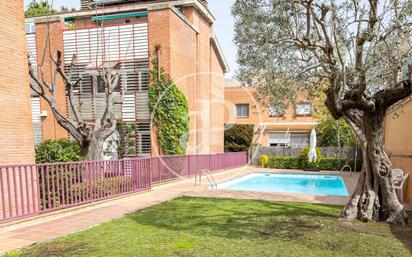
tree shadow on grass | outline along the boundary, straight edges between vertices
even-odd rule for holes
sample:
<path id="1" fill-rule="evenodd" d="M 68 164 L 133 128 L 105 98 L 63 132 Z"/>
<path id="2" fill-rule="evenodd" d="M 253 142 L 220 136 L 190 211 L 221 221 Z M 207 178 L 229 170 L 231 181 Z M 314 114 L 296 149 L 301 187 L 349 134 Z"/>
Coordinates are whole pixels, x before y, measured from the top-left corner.
<path id="1" fill-rule="evenodd" d="M 28 251 L 24 251 L 18 256 L 22 257 L 53 257 L 57 256 L 62 257 L 76 256 L 80 256 L 91 252 L 94 249 L 87 242 L 81 241 L 66 240 L 62 241 L 56 241 L 50 244 L 46 244 L 36 245 Z"/>
<path id="2" fill-rule="evenodd" d="M 409 225 L 405 226 L 395 225 L 390 225 L 390 227 L 391 233 L 395 236 L 393 237 L 397 238 L 410 252 L 412 256 L 412 223 L 411 225 L 412 219 L 412 212 L 410 212 L 408 213 L 409 217 Z"/>
<path id="3" fill-rule="evenodd" d="M 154 226 L 158 228 L 177 231 L 183 231 L 198 236 L 212 236 L 229 238 L 233 239 L 248 238 L 256 238 L 265 239 L 273 237 L 289 240 L 298 240 L 306 234 L 319 232 L 328 223 L 336 222 L 340 207 L 320 205 L 295 203 L 291 204 L 277 202 L 240 200 L 211 198 L 201 198 L 183 197 L 130 215 L 130 218 L 141 225 L 150 226 Z"/>

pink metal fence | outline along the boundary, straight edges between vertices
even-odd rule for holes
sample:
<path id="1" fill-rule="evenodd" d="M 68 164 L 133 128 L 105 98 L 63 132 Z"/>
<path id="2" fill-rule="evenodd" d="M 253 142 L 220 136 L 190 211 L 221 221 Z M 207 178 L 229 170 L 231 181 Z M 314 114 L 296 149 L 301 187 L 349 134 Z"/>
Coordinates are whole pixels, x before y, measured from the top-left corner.
<path id="1" fill-rule="evenodd" d="M 128 160 L 94 161 L 88 161 L 68 163 L 59 163 L 28 165 L 8 165 L 0 166 L 0 222 L 34 215 L 106 199 L 130 193 L 151 189 L 150 158 L 137 158 Z"/>
<path id="2" fill-rule="evenodd" d="M 209 154 L 201 155 L 170 156 L 151 157 L 152 179 L 153 184 L 165 182 L 183 177 L 187 177 L 195 175 L 196 171 L 203 169 L 208 169 L 213 172 L 220 170 L 242 166 L 247 164 L 248 160 L 247 152 L 237 152 L 235 153 Z"/>
<path id="3" fill-rule="evenodd" d="M 0 165 L 0 223 L 7 221 L 62 209 L 102 200 L 122 195 L 150 189 L 153 183 L 160 183 L 179 178 L 194 175 L 198 169 L 207 169 L 214 171 L 241 166 L 247 164 L 247 153 L 227 153 L 223 154 L 152 157 L 143 157 L 121 160 L 99 161 L 87 161 L 67 163 Z"/>

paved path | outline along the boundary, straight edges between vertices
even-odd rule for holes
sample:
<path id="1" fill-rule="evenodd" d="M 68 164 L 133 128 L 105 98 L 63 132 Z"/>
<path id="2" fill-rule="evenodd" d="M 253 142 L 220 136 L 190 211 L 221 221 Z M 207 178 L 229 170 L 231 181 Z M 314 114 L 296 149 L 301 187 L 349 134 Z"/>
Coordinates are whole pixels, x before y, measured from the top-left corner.
<path id="1" fill-rule="evenodd" d="M 129 213 L 157 204 L 170 200 L 183 195 L 217 197 L 227 197 L 247 199 L 258 199 L 282 201 L 292 201 L 322 203 L 337 204 L 345 204 L 348 198 L 346 197 L 319 196 L 296 194 L 263 193 L 222 190 L 207 190 L 208 185 L 198 186 L 194 186 L 194 178 L 157 186 L 154 186 L 152 190 L 145 192 L 107 201 L 65 210 L 36 217 L 30 220 L 19 221 L 18 223 L 0 226 L 0 254 L 14 249 L 26 247 L 36 243 L 53 239 L 115 219 L 119 218 Z M 233 169 L 213 175 L 218 183 L 227 180 L 242 176 L 251 172 L 263 172 L 269 170 L 252 167 L 242 167 L 244 168 Z M 343 177 L 350 193 L 355 186 L 358 176 L 355 172 L 351 178 L 348 173 L 344 173 Z M 300 171 L 287 171 L 290 172 L 302 172 Z"/>
<path id="2" fill-rule="evenodd" d="M 15 249 L 26 247 L 36 243 L 53 239 L 121 217 L 129 213 L 154 205 L 170 200 L 183 195 L 187 192 L 191 192 L 202 191 L 207 189 L 206 185 L 194 187 L 194 179 L 187 179 L 153 187 L 152 190 L 112 200 L 79 207 L 75 209 L 67 209 L 62 211 L 44 215 L 45 216 L 38 216 L 30 220 L 20 221 L 16 224 L 0 226 L 0 254 Z M 229 172 L 236 173 L 248 168 L 243 166 L 243 168 L 235 169 L 216 174 L 216 178 Z"/>

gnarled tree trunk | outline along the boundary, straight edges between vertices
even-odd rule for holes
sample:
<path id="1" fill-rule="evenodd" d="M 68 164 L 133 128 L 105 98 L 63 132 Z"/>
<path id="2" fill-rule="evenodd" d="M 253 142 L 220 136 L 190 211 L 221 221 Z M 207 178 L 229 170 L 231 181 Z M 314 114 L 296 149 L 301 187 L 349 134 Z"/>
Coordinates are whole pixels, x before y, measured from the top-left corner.
<path id="1" fill-rule="evenodd" d="M 343 117 L 351 126 L 359 139 L 363 157 L 363 164 L 358 183 L 349 201 L 343 211 L 341 217 L 345 219 L 352 219 L 357 218 L 363 221 L 384 221 L 404 225 L 408 223 L 408 216 L 403 206 L 398 199 L 392 181 L 391 174 L 392 166 L 389 158 L 385 151 L 383 142 L 384 132 L 383 123 L 386 112 L 386 108 L 382 108 L 378 104 L 373 111 L 365 111 L 353 110 L 347 111 Z"/>
<path id="2" fill-rule="evenodd" d="M 97 133 L 96 133 L 92 135 L 90 140 L 85 140 L 80 143 L 81 154 L 85 156 L 87 160 L 102 160 L 104 156 L 104 142 L 108 138 Z M 113 133 L 116 127 L 114 125 L 113 129 L 109 129 L 106 133 Z"/>

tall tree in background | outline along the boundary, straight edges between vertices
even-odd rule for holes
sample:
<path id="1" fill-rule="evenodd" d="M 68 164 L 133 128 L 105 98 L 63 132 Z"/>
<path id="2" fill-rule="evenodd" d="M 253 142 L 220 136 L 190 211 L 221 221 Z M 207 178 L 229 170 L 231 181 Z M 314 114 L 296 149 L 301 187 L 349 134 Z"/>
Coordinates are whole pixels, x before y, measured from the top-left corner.
<path id="1" fill-rule="evenodd" d="M 254 133 L 254 126 L 246 124 L 226 124 L 224 134 L 224 152 L 247 152 L 252 144 Z"/>
<path id="2" fill-rule="evenodd" d="M 39 1 L 35 0 L 32 0 L 29 5 L 28 9 L 25 12 L 25 16 L 27 17 L 31 17 L 41 15 L 57 13 L 57 11 L 53 9 L 53 8 L 50 3 L 46 0 L 45 1 L 41 0 Z"/>
<path id="3" fill-rule="evenodd" d="M 38 0 L 32 0 L 29 5 L 26 11 L 25 12 L 25 17 L 32 17 L 42 15 L 59 13 L 59 11 L 55 10 L 51 4 L 46 0 L 45 1 L 41 0 L 37 1 Z M 60 14 L 61 13 L 77 10 L 74 8 L 70 8 L 63 6 L 62 6 L 60 10 Z"/>
<path id="4" fill-rule="evenodd" d="M 321 147 L 346 147 L 355 146 L 356 144 L 355 136 L 350 126 L 342 119 L 336 120 L 330 115 L 328 115 L 322 120 L 320 122 L 316 127 L 317 137 L 317 144 Z"/>
<path id="5" fill-rule="evenodd" d="M 232 10 L 236 20 L 236 42 L 238 46 L 239 79 L 245 83 L 252 81 L 262 93 L 269 93 L 280 101 L 295 97 L 298 92 L 304 90 L 315 94 L 323 90 L 326 94 L 326 104 L 334 119 L 342 118 L 348 122 L 356 133 L 362 149 L 364 158 L 363 168 L 356 188 L 342 214 L 342 218 L 352 219 L 357 218 L 364 221 L 372 220 L 403 224 L 407 223 L 407 215 L 403 206 L 397 198 L 391 178 L 392 165 L 384 149 L 383 137 L 384 135 L 383 122 L 387 110 L 397 102 L 411 95 L 412 91 L 411 73 L 412 69 L 410 58 L 412 54 L 412 1 L 406 0 L 393 1 L 367 0 L 362 1 L 348 0 L 336 1 L 330 0 L 237 0 Z"/>

